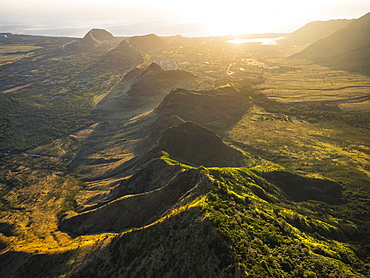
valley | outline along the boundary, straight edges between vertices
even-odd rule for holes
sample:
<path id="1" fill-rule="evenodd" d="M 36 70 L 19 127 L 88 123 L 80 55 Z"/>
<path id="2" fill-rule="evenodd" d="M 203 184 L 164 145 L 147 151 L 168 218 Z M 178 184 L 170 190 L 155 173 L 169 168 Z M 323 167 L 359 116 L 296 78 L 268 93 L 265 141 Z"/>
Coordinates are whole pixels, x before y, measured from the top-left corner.
<path id="1" fill-rule="evenodd" d="M 357 68 L 317 63 L 297 56 L 313 41 L 291 46 L 286 44 L 264 45 L 257 43 L 228 44 L 229 37 L 159 37 L 153 34 L 119 39 L 102 29 L 93 29 L 83 38 L 55 38 L 0 34 L 0 269 L 0 277 L 368 277 L 370 261 L 370 214 L 370 143 L 370 77 L 363 67 Z M 325 36 L 351 26 L 351 22 L 337 22 L 337 27 L 331 25 Z M 290 41 L 299 42 L 297 32 Z"/>

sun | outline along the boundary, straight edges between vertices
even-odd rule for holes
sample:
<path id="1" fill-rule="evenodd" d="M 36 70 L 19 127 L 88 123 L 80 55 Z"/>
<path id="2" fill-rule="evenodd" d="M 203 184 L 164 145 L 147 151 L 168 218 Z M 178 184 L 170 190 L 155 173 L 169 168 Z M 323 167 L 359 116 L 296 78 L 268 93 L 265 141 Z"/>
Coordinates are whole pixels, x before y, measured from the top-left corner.
<path id="1" fill-rule="evenodd" d="M 205 26 L 207 32 L 211 35 L 238 35 L 242 34 L 267 32 L 277 30 L 280 25 L 288 18 L 294 17 L 299 9 L 297 1 L 288 0 L 282 1 L 263 0 L 250 2 L 252 1 L 229 0 L 220 2 L 218 1 L 201 1 L 189 0 L 190 2 L 185 9 L 183 9 L 184 14 Z"/>
<path id="2" fill-rule="evenodd" d="M 207 6 L 205 4 L 189 7 L 188 14 L 196 21 L 203 25 L 207 34 L 216 36 L 225 35 L 235 35 L 258 32 L 263 29 L 262 27 L 267 23 L 258 16 L 255 12 L 251 12 L 251 10 L 245 2 L 239 1 L 227 1 L 228 5 L 215 2 L 211 5 Z"/>

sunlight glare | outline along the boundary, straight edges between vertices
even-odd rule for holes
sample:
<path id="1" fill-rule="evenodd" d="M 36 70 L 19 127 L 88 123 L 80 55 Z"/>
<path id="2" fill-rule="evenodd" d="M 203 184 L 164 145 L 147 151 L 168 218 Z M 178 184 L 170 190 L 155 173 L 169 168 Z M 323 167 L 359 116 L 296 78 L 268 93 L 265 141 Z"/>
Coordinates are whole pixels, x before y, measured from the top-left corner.
<path id="1" fill-rule="evenodd" d="M 297 10 L 298 6 L 297 1 L 289 0 L 283 1 L 284 5 L 275 1 L 267 0 L 256 1 L 252 3 L 250 1 L 230 0 L 226 2 L 217 2 L 205 1 L 200 3 L 193 1 L 189 4 L 184 12 L 192 16 L 194 20 L 197 20 L 206 26 L 208 32 L 212 35 L 237 35 L 251 33 L 267 32 L 267 31 L 275 28 L 277 22 L 281 21 L 285 17 L 290 16 L 294 9 Z"/>

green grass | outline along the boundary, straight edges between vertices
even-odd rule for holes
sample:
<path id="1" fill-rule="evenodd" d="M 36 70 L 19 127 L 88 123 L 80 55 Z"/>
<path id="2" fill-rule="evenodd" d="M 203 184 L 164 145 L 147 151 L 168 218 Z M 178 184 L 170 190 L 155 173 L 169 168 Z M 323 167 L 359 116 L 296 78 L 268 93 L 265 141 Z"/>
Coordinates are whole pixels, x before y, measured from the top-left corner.
<path id="1" fill-rule="evenodd" d="M 356 275 L 353 277 L 362 277 L 354 270 L 363 266 L 363 262 L 353 251 L 351 246 L 332 239 L 332 235 L 336 233 L 340 227 L 315 219 L 312 215 L 306 216 L 285 208 L 282 202 L 276 203 L 266 202 L 250 190 L 252 185 L 262 184 L 266 187 L 269 183 L 247 169 L 219 169 L 211 168 L 210 173 L 215 180 L 215 187 L 210 194 L 206 202 L 205 209 L 209 219 L 217 226 L 217 230 L 223 235 L 226 241 L 230 244 L 229 248 L 242 271 L 251 277 L 262 275 L 266 277 L 298 277 L 317 274 L 311 277 L 347 277 L 347 275 Z M 301 206 L 297 202 L 296 206 Z"/>

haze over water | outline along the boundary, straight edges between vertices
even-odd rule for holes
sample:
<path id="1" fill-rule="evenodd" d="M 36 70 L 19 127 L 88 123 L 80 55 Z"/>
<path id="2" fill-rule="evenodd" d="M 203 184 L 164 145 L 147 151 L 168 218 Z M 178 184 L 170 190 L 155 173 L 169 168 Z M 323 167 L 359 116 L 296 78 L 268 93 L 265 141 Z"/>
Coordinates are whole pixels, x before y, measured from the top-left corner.
<path id="1" fill-rule="evenodd" d="M 310 21 L 346 18 L 358 18 L 370 10 L 370 2 L 366 0 L 326 0 L 296 1 L 290 0 L 274 1 L 270 0 L 250 1 L 230 0 L 226 2 L 221 2 L 207 0 L 199 1 L 194 0 L 178 1 L 160 0 L 156 1 L 142 0 L 126 0 L 122 1 L 114 0 L 81 0 L 77 1 L 35 0 L 2 0 L 0 4 L 0 32 L 10 32 L 20 34 L 28 34 L 82 37 L 90 28 L 103 28 L 118 36 L 128 36 L 155 33 L 159 35 L 172 35 L 199 36 L 232 35 L 273 32 L 282 33 L 292 32 Z"/>

